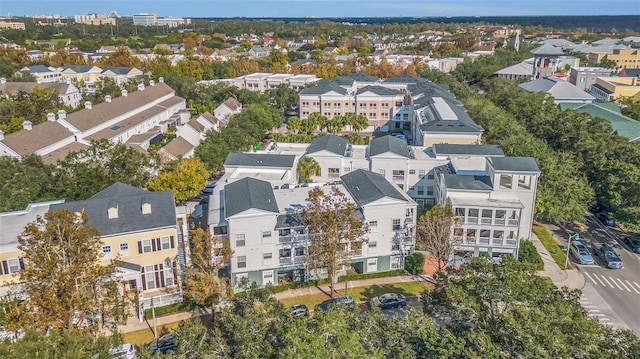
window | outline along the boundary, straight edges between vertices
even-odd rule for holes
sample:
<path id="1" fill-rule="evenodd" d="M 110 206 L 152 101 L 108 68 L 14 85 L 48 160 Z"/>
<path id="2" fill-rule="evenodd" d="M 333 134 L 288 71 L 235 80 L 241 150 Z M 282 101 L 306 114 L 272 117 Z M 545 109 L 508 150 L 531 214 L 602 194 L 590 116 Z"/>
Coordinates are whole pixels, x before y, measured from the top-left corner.
<path id="1" fill-rule="evenodd" d="M 377 227 L 378 225 L 378 221 L 369 221 L 369 227 Z"/>
<path id="2" fill-rule="evenodd" d="M 170 261 L 166 262 L 165 261 L 163 272 L 164 270 L 164 279 L 165 287 L 175 285 L 175 280 L 173 267 L 172 263 Z"/>
<path id="3" fill-rule="evenodd" d="M 341 104 L 339 103 L 335 103 L 334 105 L 334 109 L 336 110 L 340 110 L 341 108 Z"/>
<path id="4" fill-rule="evenodd" d="M 153 251 L 153 246 L 152 241 L 151 239 L 147 239 L 142 241 L 142 253 L 148 253 Z"/>
<path id="5" fill-rule="evenodd" d="M 372 258 L 367 260 L 367 272 L 376 272 L 377 270 L 377 258 Z"/>
<path id="6" fill-rule="evenodd" d="M 111 246 L 109 245 L 104 245 L 106 246 L 102 246 L 102 250 L 103 256 L 110 256 L 112 251 Z"/>
<path id="7" fill-rule="evenodd" d="M 396 107 L 400 107 L 402 106 L 402 102 L 401 101 L 397 101 L 396 103 L 395 101 L 395 105 Z"/>
<path id="8" fill-rule="evenodd" d="M 401 220 L 399 219 L 394 219 L 393 218 L 392 223 L 393 230 L 400 230 L 401 228 Z"/>
<path id="9" fill-rule="evenodd" d="M 235 238 L 236 242 L 236 247 L 243 247 L 246 245 L 245 238 L 245 234 L 236 234 Z"/>
<path id="10" fill-rule="evenodd" d="M 246 268 L 247 266 L 246 260 L 246 256 L 238 256 L 237 259 L 237 268 Z"/>
<path id="11" fill-rule="evenodd" d="M 324 116 L 329 117 L 331 117 L 331 112 L 324 112 Z"/>
<path id="12" fill-rule="evenodd" d="M 503 188 L 511 189 L 512 187 L 512 176 L 510 175 L 500 175 L 500 187 Z"/>
<path id="13" fill-rule="evenodd" d="M 263 253 L 263 265 L 270 265 L 272 261 L 272 257 L 273 257 L 271 252 L 269 253 Z"/>
<path id="14" fill-rule="evenodd" d="M 349 173 L 351 170 L 351 168 L 349 167 L 344 167 L 343 169 L 343 173 Z"/>
<path id="15" fill-rule="evenodd" d="M 272 232 L 270 231 L 264 231 L 263 230 L 262 235 L 263 240 L 268 239 L 270 239 L 272 236 Z"/>
<path id="16" fill-rule="evenodd" d="M 324 109 L 331 109 L 331 103 L 324 103 Z"/>
<path id="17" fill-rule="evenodd" d="M 476 229 L 467 229 L 467 233 L 466 234 L 467 238 L 467 242 L 475 242 L 476 238 Z"/>
<path id="18" fill-rule="evenodd" d="M 331 178 L 335 178 L 339 177 L 340 172 L 339 168 L 328 168 L 328 177 Z"/>
<path id="19" fill-rule="evenodd" d="M 424 195 L 424 186 L 418 186 L 417 193 L 419 195 Z"/>
<path id="20" fill-rule="evenodd" d="M 369 242 L 368 245 L 368 253 L 371 254 L 378 252 L 377 251 L 377 242 Z"/>
<path id="21" fill-rule="evenodd" d="M 294 251 L 296 252 L 294 253 L 296 257 L 304 256 L 305 254 L 305 247 L 296 247 Z"/>
<path id="22" fill-rule="evenodd" d="M 424 176 L 426 172 L 425 170 L 419 170 L 418 173 L 419 176 Z"/>
<path id="23" fill-rule="evenodd" d="M 162 250 L 172 249 L 171 248 L 171 241 L 170 237 L 166 236 L 168 237 L 162 237 L 161 240 L 161 246 Z"/>
<path id="24" fill-rule="evenodd" d="M 389 115 L 388 113 L 382 113 L 382 118 L 384 119 L 388 119 Z"/>
<path id="25" fill-rule="evenodd" d="M 477 209 L 472 208 L 468 210 L 468 216 L 473 218 L 477 218 L 479 214 L 479 210 Z"/>
<path id="26" fill-rule="evenodd" d="M 433 196 L 434 192 L 433 187 L 429 186 L 427 188 L 427 195 L 429 196 Z"/>
<path id="27" fill-rule="evenodd" d="M 359 103 L 359 109 L 362 110 L 366 110 L 366 104 L 361 103 L 360 105 Z"/>
<path id="28" fill-rule="evenodd" d="M 128 243 L 126 242 L 122 242 L 124 243 L 120 243 L 119 246 L 121 254 L 125 254 L 121 252 L 125 252 L 127 255 L 129 250 Z"/>
<path id="29" fill-rule="evenodd" d="M 414 170 L 409 170 L 409 175 L 415 175 L 416 171 Z"/>
<path id="30" fill-rule="evenodd" d="M 386 170 L 384 169 L 380 169 L 379 172 L 381 175 L 385 176 L 386 174 Z"/>
<path id="31" fill-rule="evenodd" d="M 382 103 L 382 108 L 386 110 L 387 109 L 389 108 L 389 103 Z"/>
<path id="32" fill-rule="evenodd" d="M 291 249 L 289 248 L 279 249 L 279 257 L 282 258 L 287 258 L 291 257 Z"/>
<path id="33" fill-rule="evenodd" d="M 504 235 L 504 231 L 501 230 L 497 230 L 493 232 L 493 238 L 497 238 L 502 239 Z"/>
<path id="34" fill-rule="evenodd" d="M 403 180 L 404 179 L 405 171 L 403 170 L 393 170 L 393 179 L 399 180 Z"/>
<path id="35" fill-rule="evenodd" d="M 434 179 L 434 172 L 432 171 L 430 171 L 427 177 L 427 179 L 431 179 L 430 180 Z"/>
<path id="36" fill-rule="evenodd" d="M 214 227 L 214 235 L 227 235 L 228 233 L 228 227 L 226 226 L 217 226 L 219 227 Z"/>
<path id="37" fill-rule="evenodd" d="M 377 104 L 373 103 L 369 105 L 370 110 L 371 109 L 375 109 L 377 108 Z"/>
<path id="38" fill-rule="evenodd" d="M 320 103 L 318 102 L 313 102 L 313 108 L 315 109 L 319 109 L 320 105 Z"/>
<path id="39" fill-rule="evenodd" d="M 455 210 L 455 216 L 460 217 L 464 217 L 465 215 L 465 209 L 463 208 L 456 207 Z"/>
<path id="40" fill-rule="evenodd" d="M 19 272 L 21 268 L 20 261 L 19 259 L 15 258 L 6 261 L 6 265 L 5 270 L 6 272 L 8 269 L 8 273 L 5 274 L 11 274 Z"/>
<path id="41" fill-rule="evenodd" d="M 157 288 L 155 273 L 154 265 L 144 266 L 145 277 L 146 289 L 149 290 Z"/>

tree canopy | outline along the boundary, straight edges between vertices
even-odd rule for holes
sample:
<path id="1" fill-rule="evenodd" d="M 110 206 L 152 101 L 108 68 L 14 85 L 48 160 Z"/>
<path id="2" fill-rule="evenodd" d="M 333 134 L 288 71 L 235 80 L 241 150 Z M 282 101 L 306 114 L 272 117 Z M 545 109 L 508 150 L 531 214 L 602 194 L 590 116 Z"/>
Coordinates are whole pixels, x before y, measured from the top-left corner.
<path id="1" fill-rule="evenodd" d="M 172 190 L 175 198 L 176 202 L 183 202 L 197 195 L 207 185 L 209 178 L 209 173 L 202 162 L 198 158 L 182 159 L 163 171 L 154 179 L 148 185 L 148 189 L 152 191 L 157 191 Z"/>

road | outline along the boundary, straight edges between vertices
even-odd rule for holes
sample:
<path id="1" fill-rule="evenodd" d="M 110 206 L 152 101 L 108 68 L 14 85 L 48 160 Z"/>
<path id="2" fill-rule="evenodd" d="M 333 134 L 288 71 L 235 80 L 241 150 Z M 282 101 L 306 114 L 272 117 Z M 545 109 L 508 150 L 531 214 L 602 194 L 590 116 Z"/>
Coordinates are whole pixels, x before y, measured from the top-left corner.
<path id="1" fill-rule="evenodd" d="M 586 231 L 579 234 L 593 243 L 602 243 L 606 242 L 612 245 L 624 263 L 623 268 L 615 270 L 609 269 L 600 257 L 593 255 L 597 264 L 589 265 L 580 265 L 576 263 L 576 259 L 572 256 L 569 257 L 585 276 L 586 283 L 581 300 L 581 303 L 591 316 L 598 318 L 601 322 L 609 324 L 615 327 L 631 329 L 640 336 L 640 255 L 632 252 L 622 244 L 620 239 L 624 234 L 621 230 L 603 225 L 592 215 L 587 215 L 586 220 Z M 564 228 L 569 233 L 576 233 L 579 229 L 571 225 Z M 562 238 L 569 238 L 565 234 Z"/>

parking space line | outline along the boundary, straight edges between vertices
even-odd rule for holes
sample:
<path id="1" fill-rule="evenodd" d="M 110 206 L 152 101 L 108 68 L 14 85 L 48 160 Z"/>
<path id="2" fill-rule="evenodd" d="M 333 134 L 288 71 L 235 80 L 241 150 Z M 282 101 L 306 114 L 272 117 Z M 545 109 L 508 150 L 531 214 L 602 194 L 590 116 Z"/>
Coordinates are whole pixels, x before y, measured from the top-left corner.
<path id="1" fill-rule="evenodd" d="M 640 290 L 640 285 L 636 282 L 635 281 L 633 282 Z"/>
<path id="2" fill-rule="evenodd" d="M 634 291 L 638 294 L 640 294 L 640 292 L 635 288 L 634 287 L 628 280 L 625 280 L 631 289 L 633 289 L 633 291 Z"/>
<path id="3" fill-rule="evenodd" d="M 609 286 L 612 288 L 614 288 L 613 285 L 610 284 L 606 278 L 607 277 L 602 276 L 602 278 L 607 284 Z M 600 279 L 600 277 L 596 274 L 594 272 L 594 275 L 598 280 L 602 282 Z M 604 287 L 604 282 L 603 285 Z"/>
<path id="4" fill-rule="evenodd" d="M 588 277 L 590 281 L 597 285 L 597 282 L 588 274 L 590 273 L 584 272 L 584 274 Z"/>
<path id="5" fill-rule="evenodd" d="M 609 321 L 612 319 L 605 317 L 604 317 L 597 318 L 601 321 Z"/>
<path id="6" fill-rule="evenodd" d="M 620 283 L 628 292 L 632 292 L 631 291 L 624 283 L 620 278 L 617 278 L 618 282 L 620 282 Z"/>
<path id="7" fill-rule="evenodd" d="M 622 289 L 612 277 L 609 277 L 614 284 L 621 290 L 622 290 Z"/>

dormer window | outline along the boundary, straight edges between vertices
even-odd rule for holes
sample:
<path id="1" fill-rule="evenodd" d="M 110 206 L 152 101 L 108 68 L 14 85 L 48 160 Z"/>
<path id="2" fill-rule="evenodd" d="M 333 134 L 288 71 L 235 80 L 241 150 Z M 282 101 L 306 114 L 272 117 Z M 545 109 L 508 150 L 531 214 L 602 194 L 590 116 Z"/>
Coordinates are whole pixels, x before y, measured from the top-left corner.
<path id="1" fill-rule="evenodd" d="M 151 208 L 151 204 L 149 203 L 142 203 L 141 210 L 142 210 L 142 214 L 151 214 L 152 212 Z"/>
<path id="2" fill-rule="evenodd" d="M 117 204 L 115 205 L 110 205 L 108 209 L 108 218 L 111 219 L 117 219 L 118 217 L 118 206 Z"/>

